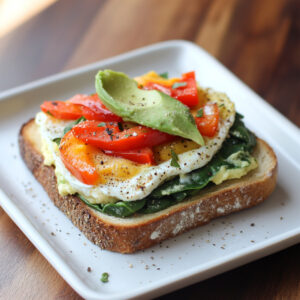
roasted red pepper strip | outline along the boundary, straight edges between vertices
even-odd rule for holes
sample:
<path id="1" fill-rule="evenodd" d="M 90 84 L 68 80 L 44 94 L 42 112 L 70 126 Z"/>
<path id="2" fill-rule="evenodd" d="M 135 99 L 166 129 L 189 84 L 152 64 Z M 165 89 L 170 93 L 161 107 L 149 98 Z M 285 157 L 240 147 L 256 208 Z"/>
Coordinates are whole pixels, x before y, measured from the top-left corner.
<path id="1" fill-rule="evenodd" d="M 116 115 L 107 109 L 103 104 L 97 94 L 88 95 L 78 94 L 73 97 L 66 102 L 75 104 L 80 105 L 82 106 L 83 114 L 84 117 L 88 120 L 94 120 L 107 122 L 110 121 L 121 122 L 122 118 Z"/>
<path id="2" fill-rule="evenodd" d="M 190 72 L 182 75 L 182 79 L 179 81 L 187 84 L 184 86 L 173 89 L 172 90 L 172 97 L 177 99 L 189 107 L 192 107 L 197 105 L 199 101 L 197 86 L 197 84 L 195 78 L 195 72 Z"/>
<path id="3" fill-rule="evenodd" d="M 120 132 L 115 126 L 111 126 L 111 128 L 106 127 L 104 130 L 97 126 L 86 121 L 74 126 L 72 130 L 75 136 L 84 142 L 88 144 L 96 146 L 104 150 L 120 151 L 124 151 L 136 149 L 140 149 L 146 147 L 150 147 L 174 140 L 176 137 L 163 132 L 146 127 L 142 126 L 137 126 Z"/>
<path id="4" fill-rule="evenodd" d="M 105 154 L 113 156 L 120 157 L 136 162 L 142 164 L 146 164 L 155 165 L 155 161 L 153 151 L 148 147 L 144 147 L 146 148 L 131 150 L 123 151 L 119 151 L 103 150 Z"/>
<path id="5" fill-rule="evenodd" d="M 86 144 L 75 137 L 74 136 L 72 131 L 68 131 L 65 135 L 61 141 L 60 146 L 60 155 L 63 162 L 65 166 L 70 172 L 75 177 L 82 182 L 86 184 L 93 185 L 97 184 L 99 179 L 99 175 L 97 172 L 94 160 L 94 154 L 100 151 L 95 147 Z"/>
<path id="6" fill-rule="evenodd" d="M 62 101 L 45 101 L 41 106 L 41 110 L 46 113 L 56 118 L 66 120 L 74 120 L 80 118 L 83 114 L 83 112 L 80 106 L 69 103 Z"/>
<path id="7" fill-rule="evenodd" d="M 197 84 L 195 78 L 195 73 L 193 72 L 188 72 L 190 73 L 185 73 L 182 75 L 182 79 L 177 82 L 178 83 L 178 87 L 173 86 L 169 86 L 163 85 L 158 83 L 150 82 L 143 86 L 144 89 L 150 90 L 155 89 L 160 91 L 180 101 L 184 104 L 189 107 L 192 107 L 197 105 L 199 101 L 197 86 Z M 181 86 L 179 85 L 182 84 Z"/>
<path id="8" fill-rule="evenodd" d="M 202 117 L 199 117 L 195 116 L 195 121 L 197 125 L 198 129 L 203 136 L 212 137 L 217 133 L 219 120 L 219 109 L 217 105 L 218 104 L 212 103 L 214 104 L 206 104 L 202 109 Z"/>
<path id="9" fill-rule="evenodd" d="M 95 121 L 86 121 L 79 124 L 75 127 L 73 127 L 75 133 L 77 131 L 77 137 L 82 140 L 83 139 L 85 143 L 89 144 L 89 142 L 83 138 L 86 136 L 91 136 L 95 137 L 104 134 L 109 136 L 110 140 L 115 136 L 119 134 L 120 130 L 117 122 L 107 122 L 107 123 Z M 155 164 L 154 156 L 152 150 L 148 147 L 144 147 L 146 148 L 131 150 L 106 150 L 102 149 L 104 153 L 108 155 L 120 157 L 139 163 L 144 164 L 151 164 L 151 165 Z M 80 127 L 80 130 L 77 128 Z M 80 133 L 78 134 L 78 130 Z"/>
<path id="10" fill-rule="evenodd" d="M 66 120 L 75 120 L 83 116 L 89 120 L 94 120 L 107 122 L 110 121 L 121 122 L 122 118 L 114 114 L 107 109 L 102 103 L 97 94 L 91 95 L 91 96 L 79 94 L 73 97 L 66 102 L 62 101 L 48 101 L 44 102 L 41 106 L 42 111 L 51 115 L 56 118 Z"/>
<path id="11" fill-rule="evenodd" d="M 120 130 L 117 122 L 103 122 L 92 120 L 89 120 L 82 122 L 73 127 L 73 132 L 76 137 L 88 144 L 86 140 L 86 136 L 91 136 L 95 137 L 100 135 L 104 132 L 106 132 L 106 134 L 113 135 L 120 132 Z"/>

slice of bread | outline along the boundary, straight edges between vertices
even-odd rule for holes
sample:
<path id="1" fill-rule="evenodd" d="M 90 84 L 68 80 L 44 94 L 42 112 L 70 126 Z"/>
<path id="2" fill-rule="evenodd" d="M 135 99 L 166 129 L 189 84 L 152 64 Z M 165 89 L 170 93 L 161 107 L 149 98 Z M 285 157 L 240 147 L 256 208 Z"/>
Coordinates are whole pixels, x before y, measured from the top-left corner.
<path id="1" fill-rule="evenodd" d="M 277 175 L 277 160 L 273 151 L 267 143 L 259 139 L 253 154 L 257 160 L 259 167 L 240 179 L 230 180 L 220 185 L 203 189 L 193 198 L 153 214 L 136 216 L 123 219 L 110 216 L 96 211 L 84 204 L 78 197 L 71 195 L 61 197 L 58 192 L 54 167 L 44 166 L 41 151 L 41 140 L 37 126 L 33 119 L 22 126 L 19 136 L 20 152 L 25 162 L 36 178 L 42 185 L 55 205 L 66 214 L 77 227 L 94 243 L 104 249 L 124 253 L 132 253 L 149 247 L 171 237 L 178 235 L 192 228 L 205 224 L 214 218 L 254 206 L 268 197 L 275 188 Z"/>

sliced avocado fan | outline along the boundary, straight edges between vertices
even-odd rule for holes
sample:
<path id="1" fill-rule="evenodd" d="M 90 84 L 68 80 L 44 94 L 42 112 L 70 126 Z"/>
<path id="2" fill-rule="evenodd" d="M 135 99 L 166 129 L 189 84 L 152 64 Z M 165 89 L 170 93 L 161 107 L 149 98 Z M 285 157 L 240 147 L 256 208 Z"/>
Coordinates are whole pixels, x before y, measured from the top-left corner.
<path id="1" fill-rule="evenodd" d="M 104 104 L 110 110 L 117 115 L 122 117 L 124 121 L 131 121 L 160 131 L 190 139 L 200 145 L 204 145 L 204 140 L 197 128 L 193 117 L 187 107 L 179 101 L 157 90 L 145 90 L 138 88 L 137 82 L 123 73 L 110 70 L 104 70 L 97 73 L 96 78 L 96 90 L 100 98 Z"/>

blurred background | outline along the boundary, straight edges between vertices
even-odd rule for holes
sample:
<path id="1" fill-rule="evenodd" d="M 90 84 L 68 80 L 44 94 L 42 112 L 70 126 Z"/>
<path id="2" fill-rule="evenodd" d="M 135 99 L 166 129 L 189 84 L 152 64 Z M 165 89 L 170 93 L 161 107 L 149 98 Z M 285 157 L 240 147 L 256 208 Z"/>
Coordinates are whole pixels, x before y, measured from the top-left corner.
<path id="1" fill-rule="evenodd" d="M 299 126 L 300 126 L 298 93 L 300 77 L 300 0 L 120 0 L 0 0 L 0 91 L 68 69 L 76 67 L 147 45 L 165 40 L 176 39 L 185 39 L 195 42 L 217 58 L 253 89 Z M 288 106 L 281 104 L 288 98 L 290 103 Z"/>
<path id="2" fill-rule="evenodd" d="M 122 53 L 133 49 L 162 41 L 174 39 L 184 39 L 196 43 L 218 59 L 241 79 L 295 124 L 300 126 L 300 0 L 85 0 L 0 0 L 0 92 L 34 80 Z M 213 300 L 223 296 L 229 299 L 239 299 L 246 294 L 248 299 L 295 299 L 300 296 L 299 288 L 300 268 L 297 264 L 300 246 L 295 246 L 277 254 L 187 288 L 165 297 L 171 299 L 189 296 L 195 300 L 199 294 L 211 295 Z M 45 293 L 45 299 L 80 299 L 37 251 L 9 218 L 5 217 L 0 237 L 4 243 L 16 244 L 16 251 L 12 260 L 0 255 L 1 270 L 13 278 L 12 270 L 16 264 L 24 270 L 25 278 L 23 285 L 24 295 L 31 297 L 33 290 Z M 24 260 L 28 252 L 36 254 L 36 264 L 26 265 Z M 18 282 L 6 289 L 6 296 L 13 296 L 14 289 L 19 288 Z M 43 279 L 36 282 L 30 275 L 34 270 Z M 0 208 L 0 215 L 5 213 Z"/>

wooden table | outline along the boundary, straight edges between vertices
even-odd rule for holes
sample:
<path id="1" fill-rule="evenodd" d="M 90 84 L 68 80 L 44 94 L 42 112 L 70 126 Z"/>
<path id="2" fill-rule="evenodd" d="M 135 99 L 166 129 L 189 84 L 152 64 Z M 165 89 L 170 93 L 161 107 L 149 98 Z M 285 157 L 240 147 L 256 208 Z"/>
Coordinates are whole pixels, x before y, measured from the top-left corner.
<path id="1" fill-rule="evenodd" d="M 198 0 L 119 0 L 103 1 L 61 0 L 10 33 L 0 39 L 0 91 L 64 70 L 76 67 L 121 53 L 136 48 L 153 43 L 171 39 L 185 39 L 197 43 L 217 58 L 266 100 L 294 123 L 300 126 L 300 1 L 274 0 Z M 180 299 L 184 297 L 191 299 L 217 299 L 221 298 L 236 299 L 295 299 L 300 297 L 300 244 L 278 253 L 205 281 L 164 296 L 160 299 Z M 0 207 L 0 299 L 81 299 L 56 272 L 34 247 Z"/>

